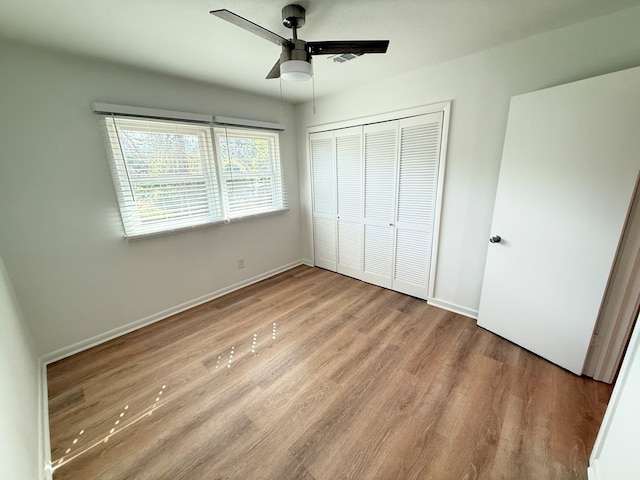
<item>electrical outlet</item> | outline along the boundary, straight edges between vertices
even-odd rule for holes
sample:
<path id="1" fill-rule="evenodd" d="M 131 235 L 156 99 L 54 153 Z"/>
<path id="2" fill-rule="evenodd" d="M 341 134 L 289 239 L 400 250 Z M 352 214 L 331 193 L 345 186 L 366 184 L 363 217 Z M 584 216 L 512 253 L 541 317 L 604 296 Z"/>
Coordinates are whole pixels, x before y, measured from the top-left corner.
<path id="1" fill-rule="evenodd" d="M 244 258 L 241 258 L 237 260 L 237 265 L 238 269 L 244 269 L 245 267 L 245 262 Z"/>

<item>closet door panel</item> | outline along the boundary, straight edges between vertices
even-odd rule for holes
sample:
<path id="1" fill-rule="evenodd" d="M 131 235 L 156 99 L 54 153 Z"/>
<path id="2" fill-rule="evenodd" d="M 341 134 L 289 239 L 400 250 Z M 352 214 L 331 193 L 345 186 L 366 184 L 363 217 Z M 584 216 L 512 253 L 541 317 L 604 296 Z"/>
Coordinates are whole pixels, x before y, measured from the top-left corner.
<path id="1" fill-rule="evenodd" d="M 395 259 L 393 278 L 393 289 L 424 299 L 427 299 L 429 272 L 430 268 L 440 152 L 442 123 L 442 112 L 428 115 L 400 120 L 400 144 L 398 174 L 398 202 L 395 226 L 396 230 Z"/>
<path id="2" fill-rule="evenodd" d="M 395 185 L 397 156 L 398 122 L 394 121 L 364 126 L 364 264 L 363 279 L 367 281 L 391 289 L 392 283 L 394 240 L 394 214 L 396 206 L 396 190 Z"/>
<path id="3" fill-rule="evenodd" d="M 314 255 L 314 265 L 334 271 L 337 269 L 336 182 L 334 137 L 332 131 L 310 134 L 311 174 L 312 180 Z"/>
<path id="4" fill-rule="evenodd" d="M 362 127 L 355 127 L 346 129 L 335 131 L 337 186 L 338 258 L 337 272 L 357 278 L 361 278 L 362 271 L 363 245 L 363 235 L 362 218 L 363 214 L 362 187 Z"/>

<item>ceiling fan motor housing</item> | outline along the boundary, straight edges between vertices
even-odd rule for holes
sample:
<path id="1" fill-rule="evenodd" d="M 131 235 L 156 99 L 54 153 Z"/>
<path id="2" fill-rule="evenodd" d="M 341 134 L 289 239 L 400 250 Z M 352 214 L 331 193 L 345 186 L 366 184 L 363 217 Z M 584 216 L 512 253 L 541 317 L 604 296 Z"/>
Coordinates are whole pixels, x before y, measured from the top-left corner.
<path id="1" fill-rule="evenodd" d="M 298 60 L 302 61 L 311 62 L 311 55 L 306 46 L 306 42 L 303 40 L 295 39 L 290 40 L 295 45 L 291 48 L 283 47 L 281 54 L 281 62 L 284 62 L 292 60 Z"/>
<path id="2" fill-rule="evenodd" d="M 282 12 L 282 22 L 285 27 L 290 28 L 300 28 L 305 24 L 305 20 L 306 16 L 304 7 L 296 4 L 290 4 L 283 7 Z"/>

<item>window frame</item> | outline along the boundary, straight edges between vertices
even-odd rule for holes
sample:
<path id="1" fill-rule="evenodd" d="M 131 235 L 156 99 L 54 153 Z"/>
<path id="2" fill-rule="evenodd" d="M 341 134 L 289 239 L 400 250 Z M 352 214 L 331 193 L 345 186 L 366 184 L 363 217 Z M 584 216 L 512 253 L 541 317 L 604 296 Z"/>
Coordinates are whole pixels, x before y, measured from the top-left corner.
<path id="1" fill-rule="evenodd" d="M 182 118 L 164 118 L 109 112 L 100 112 L 95 110 L 102 118 L 103 136 L 112 174 L 125 238 L 131 240 L 169 234 L 176 232 L 225 224 L 239 220 L 286 212 L 288 208 L 283 163 L 280 153 L 280 131 L 270 128 L 234 125 L 230 126 L 217 124 L 213 122 L 192 121 Z M 127 165 L 118 127 L 118 123 L 131 124 L 136 121 L 144 122 L 145 128 L 140 127 L 138 131 L 148 131 L 152 133 L 163 133 L 170 130 L 178 134 L 193 135 L 195 131 L 200 130 L 198 137 L 202 174 L 195 177 L 202 180 L 192 179 L 183 175 L 175 175 L 175 185 L 203 182 L 209 208 L 206 215 L 191 217 L 187 215 L 176 220 L 171 218 L 150 220 L 152 227 L 146 228 L 141 214 L 142 208 L 135 194 L 134 186 L 144 184 L 161 184 L 171 180 L 171 176 L 135 176 L 128 174 L 132 164 Z M 268 208 L 249 208 L 243 211 L 232 212 L 229 205 L 229 195 L 226 177 L 223 173 L 222 156 L 219 151 L 218 138 L 222 135 L 226 136 L 230 130 L 238 138 L 244 131 L 248 138 L 269 139 L 269 157 L 270 173 L 263 176 L 271 178 L 272 203 Z M 255 178 L 263 175 L 247 173 L 243 178 Z M 159 126 L 157 131 L 147 128 L 157 122 Z M 191 205 L 185 201 L 185 208 Z"/>

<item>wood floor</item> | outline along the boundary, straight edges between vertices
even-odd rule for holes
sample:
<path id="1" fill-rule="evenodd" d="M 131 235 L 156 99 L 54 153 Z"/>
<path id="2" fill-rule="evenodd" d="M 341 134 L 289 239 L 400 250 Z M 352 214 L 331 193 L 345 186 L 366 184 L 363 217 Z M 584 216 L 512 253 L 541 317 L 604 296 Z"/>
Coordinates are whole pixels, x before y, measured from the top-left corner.
<path id="1" fill-rule="evenodd" d="M 480 328 L 471 319 L 429 306 L 426 302 L 319 269 L 302 266 L 48 366 L 50 424 L 54 479 L 435 479 L 585 479 L 589 455 L 611 391 L 608 385 L 577 377 Z"/>

